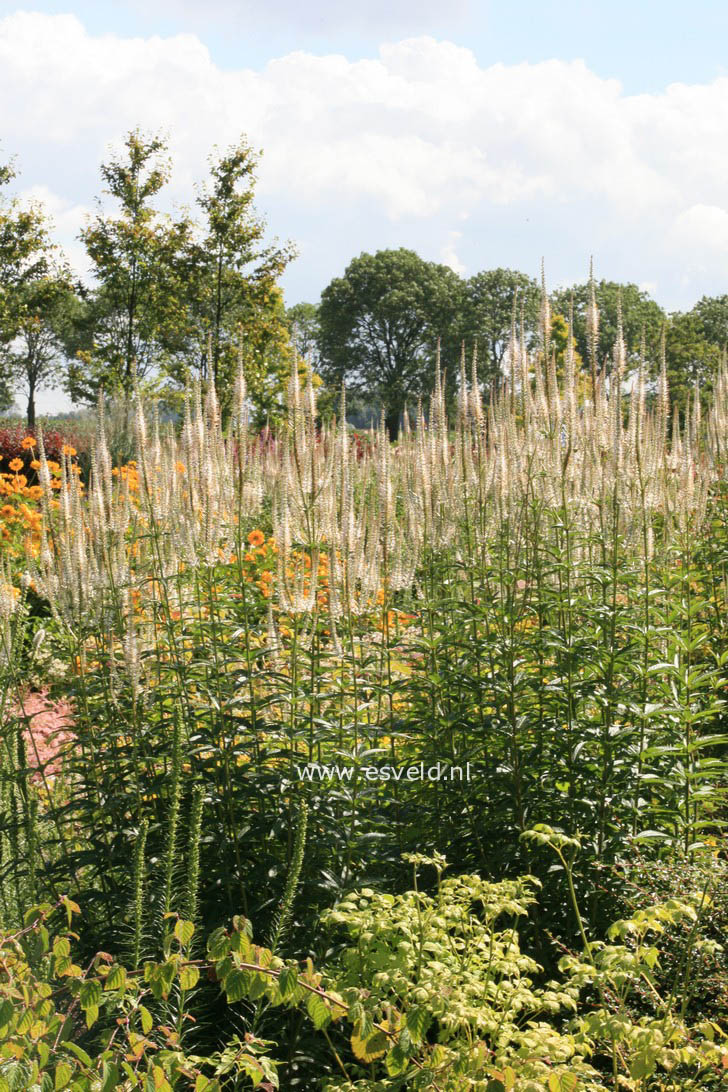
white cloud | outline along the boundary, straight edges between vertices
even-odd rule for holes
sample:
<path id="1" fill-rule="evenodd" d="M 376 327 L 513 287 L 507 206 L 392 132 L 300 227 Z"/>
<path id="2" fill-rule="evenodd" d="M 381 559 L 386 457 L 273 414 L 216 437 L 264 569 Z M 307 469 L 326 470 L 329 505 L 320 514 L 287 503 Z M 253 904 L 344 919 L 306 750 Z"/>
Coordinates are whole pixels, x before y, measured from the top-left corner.
<path id="1" fill-rule="evenodd" d="M 691 255 L 702 254 L 708 260 L 717 257 L 724 261 L 728 252 L 728 210 L 718 206 L 698 203 L 684 210 L 676 217 L 673 227 L 673 234 L 676 244 L 691 251 Z"/>
<path id="2" fill-rule="evenodd" d="M 471 0 L 449 0 L 446 10 L 440 0 L 368 0 L 367 4 L 343 3 L 339 0 L 310 0 L 304 5 L 298 0 L 268 0 L 264 5 L 255 0 L 208 0 L 203 4 L 198 0 L 126 0 L 133 7 L 148 13 L 150 8 L 162 14 L 185 20 L 194 26 L 215 19 L 231 24 L 257 28 L 283 25 L 312 33 L 349 29 L 381 32 L 406 30 L 420 33 L 466 14 L 472 6 Z"/>
<path id="3" fill-rule="evenodd" d="M 462 236 L 462 232 L 458 231 L 449 231 L 447 240 L 440 251 L 439 260 L 461 276 L 465 275 L 466 271 L 466 267 L 457 254 L 457 247 L 458 241 Z"/>
<path id="4" fill-rule="evenodd" d="M 282 234 L 295 235 L 298 222 L 318 215 L 323 236 L 335 211 L 365 209 L 370 220 L 361 225 L 360 248 L 373 246 L 373 224 L 408 231 L 419 221 L 422 240 L 435 218 L 449 256 L 458 261 L 452 233 L 466 220 L 476 227 L 485 214 L 529 224 L 530 238 L 553 222 L 567 225 L 571 238 L 557 243 L 583 249 L 585 266 L 596 235 L 610 242 L 619 230 L 639 255 L 654 247 L 665 261 L 679 261 L 684 247 L 727 248 L 728 214 L 721 207 L 728 168 L 728 77 L 701 86 L 673 85 L 660 94 L 626 96 L 617 81 L 599 78 L 580 60 L 481 67 L 470 50 L 425 36 L 382 45 L 375 57 L 352 62 L 342 55 L 315 56 L 298 50 L 254 69 L 222 70 L 194 33 L 138 38 L 90 35 L 76 17 L 18 13 L 0 21 L 0 101 L 9 106 L 3 119 L 3 153 L 15 151 L 34 185 L 43 179 L 59 197 L 69 233 L 75 213 L 98 187 L 98 167 L 111 136 L 116 142 L 133 125 L 169 132 L 175 167 L 173 197 L 188 202 L 213 144 L 227 145 L 244 132 L 255 146 L 264 148 L 259 191 L 262 203 L 285 203 L 292 224 L 275 226 Z M 653 268 L 634 271 L 634 277 L 655 280 Z M 545 235 L 536 241 L 550 262 Z M 414 11 L 414 0 L 390 7 Z M 289 0 L 277 0 L 280 11 L 289 11 Z M 436 237 L 421 249 L 437 251 Z"/>
<path id="5" fill-rule="evenodd" d="M 75 204 L 54 193 L 46 184 L 38 184 L 20 191 L 19 196 L 20 202 L 40 205 L 53 226 L 55 235 L 65 240 L 64 252 L 72 267 L 81 274 L 85 271 L 88 263 L 85 250 L 78 237 L 80 231 L 93 211 L 91 207 L 80 204 Z"/>

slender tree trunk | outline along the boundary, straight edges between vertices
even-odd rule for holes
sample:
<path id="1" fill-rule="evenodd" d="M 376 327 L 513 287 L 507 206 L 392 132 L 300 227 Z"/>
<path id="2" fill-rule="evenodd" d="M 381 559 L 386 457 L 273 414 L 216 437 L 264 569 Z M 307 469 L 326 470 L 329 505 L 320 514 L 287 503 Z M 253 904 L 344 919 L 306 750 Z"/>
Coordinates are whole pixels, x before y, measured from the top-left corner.
<path id="1" fill-rule="evenodd" d="M 216 294 L 213 349 L 213 382 L 219 396 L 220 394 L 218 379 L 218 375 L 220 352 L 220 336 L 223 310 L 222 291 L 223 259 L 223 253 L 220 247 L 218 254 L 216 276 Z"/>
<path id="2" fill-rule="evenodd" d="M 34 381 L 30 381 L 28 391 L 27 414 L 26 412 L 27 422 L 27 428 L 29 432 L 35 430 L 36 420 L 35 393 L 35 385 Z"/>
<path id="3" fill-rule="evenodd" d="M 126 346 L 125 372 L 123 382 L 124 394 L 128 400 L 132 392 L 132 372 L 134 356 L 134 324 L 137 306 L 137 276 L 136 263 L 134 263 L 132 270 L 131 288 L 127 303 L 127 319 L 128 325 L 127 329 Z"/>

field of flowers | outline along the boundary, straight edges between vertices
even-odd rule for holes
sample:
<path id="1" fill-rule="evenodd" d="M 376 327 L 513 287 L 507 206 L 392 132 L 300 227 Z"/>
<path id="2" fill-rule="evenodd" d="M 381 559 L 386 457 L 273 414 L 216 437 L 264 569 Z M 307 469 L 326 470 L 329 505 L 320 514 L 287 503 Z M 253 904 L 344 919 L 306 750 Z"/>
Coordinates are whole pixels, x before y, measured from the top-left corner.
<path id="1" fill-rule="evenodd" d="M 625 396 L 626 352 L 619 337 L 609 376 L 577 377 L 570 345 L 563 376 L 514 336 L 508 353 L 509 381 L 487 408 L 462 364 L 456 418 L 448 422 L 439 367 L 427 418 L 419 409 L 392 446 L 383 429 L 354 444 L 341 406 L 338 425 L 318 426 L 315 391 L 291 374 L 286 427 L 261 437 L 248 427 L 244 376 L 238 376 L 234 415 L 223 427 L 214 390 L 190 392 L 180 430 L 159 423 L 154 406 L 136 405 L 136 459 L 114 467 L 101 412 L 86 475 L 68 443 L 52 459 L 40 432 L 0 468 L 0 1089 L 113 1089 L 470 1090 L 533 1092 L 719 1089 L 728 1075 L 728 960 L 720 942 L 728 923 L 726 844 L 728 636 L 728 371 L 718 376 L 707 418 L 696 395 L 683 419 L 672 413 L 664 370 L 651 385 L 641 367 Z M 57 710 L 58 735 L 33 727 L 40 708 Z"/>

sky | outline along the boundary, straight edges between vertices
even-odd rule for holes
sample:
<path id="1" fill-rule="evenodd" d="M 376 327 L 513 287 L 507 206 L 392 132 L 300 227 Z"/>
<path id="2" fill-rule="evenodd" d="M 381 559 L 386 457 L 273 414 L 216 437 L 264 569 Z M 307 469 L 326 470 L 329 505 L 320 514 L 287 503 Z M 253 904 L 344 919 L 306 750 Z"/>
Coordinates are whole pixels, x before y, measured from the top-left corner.
<path id="1" fill-rule="evenodd" d="M 191 205 L 211 153 L 244 137 L 263 152 L 255 201 L 272 237 L 295 242 L 299 254 L 282 279 L 287 303 L 318 299 L 321 290 L 360 252 L 404 245 L 467 276 L 500 265 L 537 276 L 543 256 L 549 288 L 585 280 L 592 254 L 597 277 L 637 283 L 669 310 L 686 309 L 702 296 L 728 293 L 728 5 L 714 0 L 636 0 L 493 3 L 488 0 L 377 0 L 357 4 L 331 0 L 204 0 L 0 0 L 0 162 L 15 157 L 14 194 L 43 202 L 54 220 L 56 236 L 80 274 L 88 269 L 78 234 L 101 192 L 99 166 L 134 127 L 166 135 L 174 164 L 168 207 Z M 55 391 L 40 398 L 43 413 L 66 406 Z"/>

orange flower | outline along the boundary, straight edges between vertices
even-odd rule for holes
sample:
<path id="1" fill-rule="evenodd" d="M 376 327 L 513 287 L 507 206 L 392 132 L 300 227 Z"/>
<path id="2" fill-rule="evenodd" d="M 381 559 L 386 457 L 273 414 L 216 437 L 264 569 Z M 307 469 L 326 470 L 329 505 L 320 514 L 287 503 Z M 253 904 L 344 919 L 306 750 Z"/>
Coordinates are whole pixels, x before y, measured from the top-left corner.
<path id="1" fill-rule="evenodd" d="M 19 471 L 23 468 L 24 464 L 22 459 L 16 457 L 16 458 L 11 461 L 9 465 L 11 470 L 15 472 Z"/>
<path id="2" fill-rule="evenodd" d="M 260 579 L 263 583 L 268 584 L 272 582 L 273 578 L 272 573 L 268 570 L 264 570 L 260 575 Z"/>
<path id="3" fill-rule="evenodd" d="M 178 473 L 182 474 L 186 474 L 186 467 L 182 462 L 178 461 L 175 463 L 175 467 Z"/>
<path id="4" fill-rule="evenodd" d="M 248 543 L 254 547 L 259 547 L 264 543 L 265 539 L 263 532 L 258 529 L 251 531 L 248 537 Z"/>
<path id="5" fill-rule="evenodd" d="M 12 505 L 6 504 L 0 510 L 0 515 L 5 519 L 13 519 L 16 515 L 16 510 Z"/>
<path id="6" fill-rule="evenodd" d="M 21 444 L 21 447 L 26 450 L 35 446 L 36 442 L 35 438 L 29 435 L 24 438 Z"/>
<path id="7" fill-rule="evenodd" d="M 35 459 L 31 461 L 30 465 L 31 469 L 36 470 L 36 471 L 40 469 L 41 465 L 40 461 L 36 459 Z"/>
<path id="8" fill-rule="evenodd" d="M 62 447 L 62 454 L 70 457 L 74 457 L 77 453 L 76 449 L 72 446 L 68 444 L 64 444 Z"/>

